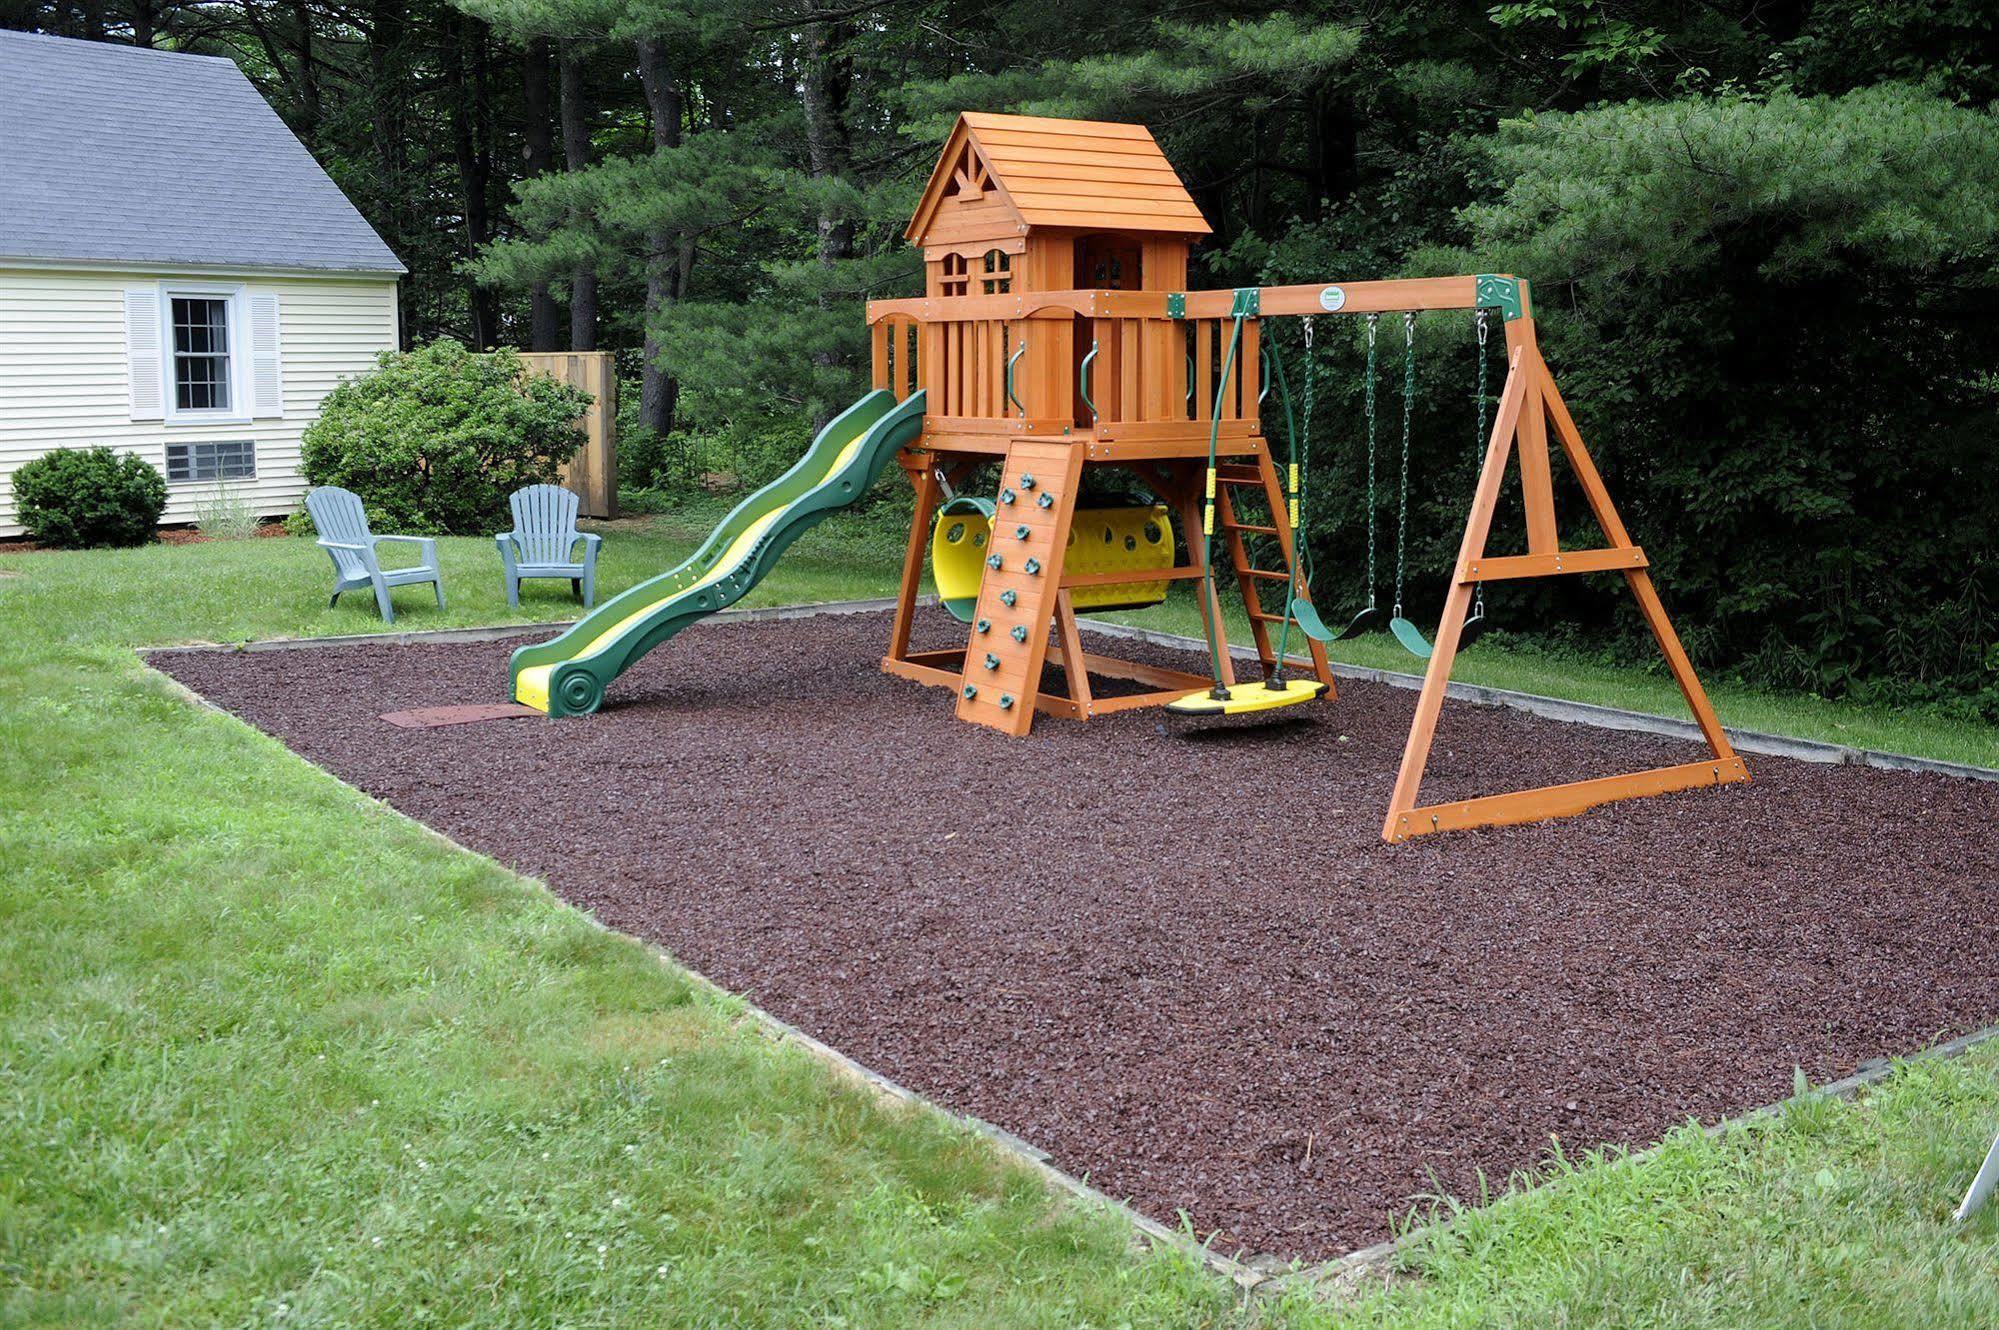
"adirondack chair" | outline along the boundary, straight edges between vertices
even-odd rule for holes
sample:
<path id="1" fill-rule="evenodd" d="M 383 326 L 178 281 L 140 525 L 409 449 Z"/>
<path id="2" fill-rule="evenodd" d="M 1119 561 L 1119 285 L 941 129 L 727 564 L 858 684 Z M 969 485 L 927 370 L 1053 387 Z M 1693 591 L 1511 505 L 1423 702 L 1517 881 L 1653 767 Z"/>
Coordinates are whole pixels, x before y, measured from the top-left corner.
<path id="1" fill-rule="evenodd" d="M 503 579 L 509 605 L 518 607 L 520 582 L 527 577 L 568 578 L 587 609 L 594 605 L 594 573 L 601 536 L 579 533 L 576 526 L 580 503 L 579 495 L 561 486 L 541 484 L 519 489 L 509 497 L 515 530 L 494 536 L 504 564 Z M 583 545 L 581 562 L 574 562 L 578 541 Z"/>
<path id="2" fill-rule="evenodd" d="M 342 487 L 324 486 L 309 490 L 304 502 L 319 534 L 318 545 L 326 550 L 333 563 L 337 580 L 328 607 L 336 605 L 341 593 L 371 585 L 384 620 L 393 624 L 395 616 L 390 597 L 391 587 L 426 583 L 433 584 L 439 609 L 445 605 L 435 540 L 431 538 L 374 534 L 370 532 L 361 498 Z M 419 545 L 421 561 L 412 567 L 382 568 L 376 554 L 376 545 L 392 541 Z"/>

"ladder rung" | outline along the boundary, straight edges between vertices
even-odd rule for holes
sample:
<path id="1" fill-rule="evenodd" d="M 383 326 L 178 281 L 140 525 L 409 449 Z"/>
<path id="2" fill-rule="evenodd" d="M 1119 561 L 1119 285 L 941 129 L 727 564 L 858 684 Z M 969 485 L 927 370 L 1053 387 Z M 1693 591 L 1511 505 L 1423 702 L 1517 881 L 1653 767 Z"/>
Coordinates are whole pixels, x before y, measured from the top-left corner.
<path id="1" fill-rule="evenodd" d="M 1248 568 L 1239 571 L 1252 578 L 1269 581 L 1284 582 L 1288 583 L 1291 579 L 1290 573 L 1262 569 Z"/>
<path id="2" fill-rule="evenodd" d="M 1260 487 L 1264 484 L 1262 474 L 1257 470 L 1245 468 L 1218 468 L 1217 473 L 1218 482 L 1237 485 L 1254 485 Z"/>
<path id="3" fill-rule="evenodd" d="M 1271 615 L 1267 613 L 1256 611 L 1248 611 L 1248 618 L 1255 622 L 1266 623 L 1282 623 L 1286 620 L 1284 615 Z"/>
<path id="4" fill-rule="evenodd" d="M 1221 526 L 1226 530 L 1269 535 L 1275 536 L 1279 533 L 1275 527 L 1227 522 L 1222 522 Z"/>

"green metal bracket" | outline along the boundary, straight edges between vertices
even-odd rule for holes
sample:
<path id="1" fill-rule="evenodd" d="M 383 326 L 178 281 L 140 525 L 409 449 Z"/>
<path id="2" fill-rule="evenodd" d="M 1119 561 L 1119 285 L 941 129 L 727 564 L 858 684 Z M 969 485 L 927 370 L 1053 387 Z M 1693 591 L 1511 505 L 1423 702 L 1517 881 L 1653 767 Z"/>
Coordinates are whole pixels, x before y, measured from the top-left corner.
<path id="1" fill-rule="evenodd" d="M 1509 322 L 1525 317 L 1526 309 L 1520 282 L 1516 278 L 1487 274 L 1475 276 L 1475 306 L 1479 308 L 1494 308 L 1501 312 L 1503 320 Z"/>
<path id="2" fill-rule="evenodd" d="M 1015 392 L 1015 366 L 1026 350 L 1026 340 L 1023 338 L 1006 362 L 1004 382 L 1006 400 L 1021 412 L 1021 417 L 1025 419 L 1025 407 Z"/>
<path id="3" fill-rule="evenodd" d="M 1089 407 L 1089 425 L 1101 420 L 1101 412 L 1097 412 L 1097 405 L 1089 393 L 1089 368 L 1097 356 L 1097 342 L 1092 337 L 1089 341 L 1089 354 L 1083 357 L 1083 368 L 1078 372 L 1082 382 L 1079 391 L 1083 396 L 1083 406 Z"/>
<path id="4" fill-rule="evenodd" d="M 1231 313 L 1232 318 L 1247 318 L 1258 317 L 1260 312 L 1260 288 L 1239 288 L 1234 291 L 1234 297 Z"/>
<path id="5" fill-rule="evenodd" d="M 1175 319 L 1181 319 L 1186 317 L 1186 297 L 1184 293 L 1175 292 L 1167 294 L 1166 301 L 1167 317 Z"/>

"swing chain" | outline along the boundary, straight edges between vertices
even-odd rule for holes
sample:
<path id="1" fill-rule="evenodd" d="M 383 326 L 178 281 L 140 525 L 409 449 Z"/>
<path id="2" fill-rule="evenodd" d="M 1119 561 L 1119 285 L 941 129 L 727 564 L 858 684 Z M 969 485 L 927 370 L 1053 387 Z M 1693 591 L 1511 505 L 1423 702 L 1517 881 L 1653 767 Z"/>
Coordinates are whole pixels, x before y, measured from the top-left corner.
<path id="1" fill-rule="evenodd" d="M 1482 457 L 1486 442 L 1488 407 L 1488 358 L 1487 349 L 1489 333 L 1488 310 L 1481 306 L 1475 312 L 1477 352 L 1476 406 L 1476 422 L 1472 454 L 1472 474 L 1474 489 L 1474 503 L 1482 469 Z M 1476 620 L 1484 617 L 1483 584 L 1479 582 L 1474 585 L 1474 597 L 1471 619 Z"/>
<path id="2" fill-rule="evenodd" d="M 1414 336 L 1417 314 L 1413 311 L 1404 311 L 1405 339 L 1402 440 L 1398 502 L 1398 509 L 1395 596 L 1392 617 L 1400 620 L 1403 616 L 1403 595 L 1406 567 L 1406 538 L 1410 456 L 1415 382 Z"/>
<path id="3" fill-rule="evenodd" d="M 1292 504 L 1290 515 L 1294 547 L 1303 547 L 1303 537 L 1296 528 L 1300 520 L 1301 471 L 1309 478 L 1311 463 L 1311 437 L 1315 404 L 1316 368 L 1313 355 L 1314 337 L 1314 316 L 1307 315 L 1302 318 L 1303 345 L 1306 368 L 1302 427 L 1291 461 L 1290 483 Z"/>
<path id="4" fill-rule="evenodd" d="M 1367 442 L 1367 564 L 1368 610 L 1376 609 L 1377 565 L 1377 430 L 1376 407 L 1377 337 L 1378 313 L 1369 313 L 1366 318 L 1366 364 L 1364 402 Z"/>

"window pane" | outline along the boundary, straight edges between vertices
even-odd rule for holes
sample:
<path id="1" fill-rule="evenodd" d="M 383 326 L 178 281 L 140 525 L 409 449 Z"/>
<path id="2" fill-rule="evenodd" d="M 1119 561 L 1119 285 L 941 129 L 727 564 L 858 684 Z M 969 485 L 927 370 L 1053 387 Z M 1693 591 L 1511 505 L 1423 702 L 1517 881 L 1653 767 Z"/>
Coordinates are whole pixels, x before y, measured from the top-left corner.
<path id="1" fill-rule="evenodd" d="M 227 410 L 231 407 L 230 394 L 228 300 L 210 297 L 172 297 L 171 304 L 173 331 L 176 408 L 182 410 Z"/>
<path id="2" fill-rule="evenodd" d="M 169 444 L 166 451 L 167 479 L 177 482 L 188 481 L 194 482 L 250 479 L 255 477 L 255 443 L 251 439 Z"/>

